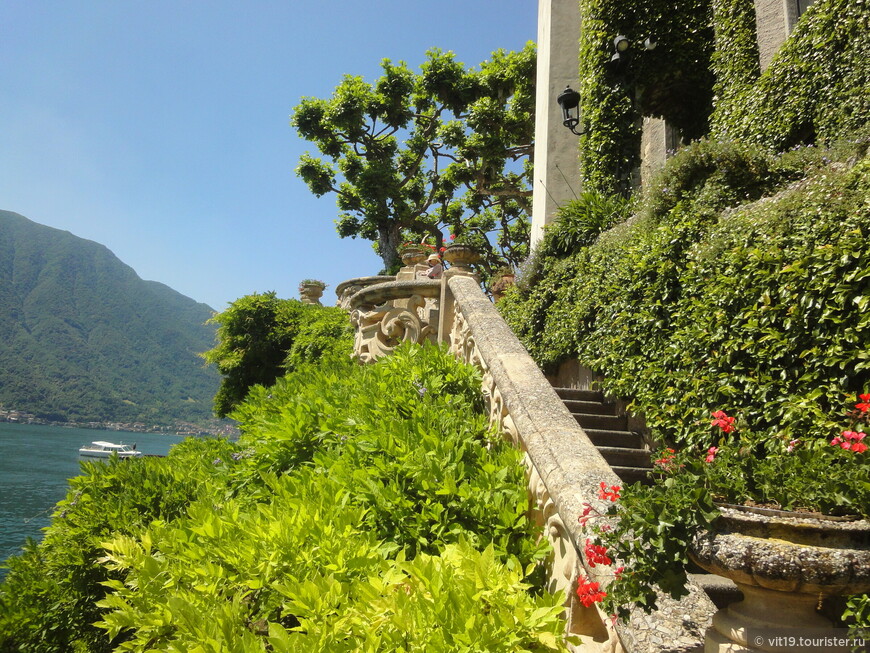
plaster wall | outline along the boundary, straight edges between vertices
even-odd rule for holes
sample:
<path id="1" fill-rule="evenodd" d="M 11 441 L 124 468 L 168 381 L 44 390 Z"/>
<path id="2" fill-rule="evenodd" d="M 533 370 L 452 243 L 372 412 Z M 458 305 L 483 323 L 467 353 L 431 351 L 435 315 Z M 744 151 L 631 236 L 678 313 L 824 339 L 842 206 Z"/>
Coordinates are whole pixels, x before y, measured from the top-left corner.
<path id="1" fill-rule="evenodd" d="M 561 111 L 556 101 L 557 96 L 569 85 L 576 90 L 579 84 L 579 65 L 578 60 L 581 16 L 578 2 L 574 0 L 538 0 L 538 38 L 537 81 L 532 230 L 531 241 L 533 246 L 542 237 L 544 226 L 554 220 L 557 208 L 581 192 L 581 182 L 579 176 L 579 138 L 563 126 Z"/>

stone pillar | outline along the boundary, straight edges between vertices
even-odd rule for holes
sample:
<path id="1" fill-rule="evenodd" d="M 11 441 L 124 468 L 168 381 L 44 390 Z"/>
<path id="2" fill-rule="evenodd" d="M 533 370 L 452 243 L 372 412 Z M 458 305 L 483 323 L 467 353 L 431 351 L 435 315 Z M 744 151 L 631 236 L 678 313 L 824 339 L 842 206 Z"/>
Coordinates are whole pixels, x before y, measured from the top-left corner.
<path id="1" fill-rule="evenodd" d="M 679 144 L 679 137 L 675 129 L 668 125 L 662 118 L 643 117 L 643 121 L 641 145 L 641 160 L 640 181 L 642 186 L 647 185 L 654 175 L 664 166 L 667 159 L 677 148 Z"/>
<path id="2" fill-rule="evenodd" d="M 766 69 L 777 52 L 794 28 L 800 15 L 811 5 L 813 0 L 755 0 L 756 26 L 761 71 Z"/>
<path id="3" fill-rule="evenodd" d="M 578 0 L 539 0 L 538 12 L 536 124 L 535 129 L 533 207 L 531 241 L 533 246 L 543 236 L 543 227 L 553 221 L 557 207 L 581 193 L 581 181 L 579 175 L 579 152 L 578 137 L 563 126 L 561 110 L 556 101 L 557 96 L 569 85 L 577 91 L 579 86 L 579 63 L 580 13 Z"/>

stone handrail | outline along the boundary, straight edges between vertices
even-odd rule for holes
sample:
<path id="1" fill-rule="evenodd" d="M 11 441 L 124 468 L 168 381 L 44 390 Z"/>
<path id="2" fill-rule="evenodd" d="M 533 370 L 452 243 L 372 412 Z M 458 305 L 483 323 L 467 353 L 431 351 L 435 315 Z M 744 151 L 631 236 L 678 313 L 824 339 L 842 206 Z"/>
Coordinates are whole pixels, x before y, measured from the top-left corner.
<path id="1" fill-rule="evenodd" d="M 604 513 L 610 503 L 599 496 L 600 485 L 621 485 L 621 481 L 606 462 L 489 299 L 481 291 L 477 277 L 468 270 L 455 267 L 447 271 L 441 281 L 398 281 L 368 286 L 351 297 L 352 318 L 357 328 L 356 355 L 363 361 L 377 359 L 405 340 L 420 342 L 435 340 L 447 344 L 455 356 L 481 370 L 483 378 L 482 391 L 488 402 L 490 421 L 524 453 L 534 518 L 549 539 L 553 549 L 548 586 L 549 591 L 565 590 L 568 601 L 566 608 L 567 632 L 581 636 L 581 644 L 573 650 L 648 653 L 660 651 L 702 651 L 704 633 L 716 608 L 702 590 L 690 582 L 687 596 L 678 601 L 660 595 L 657 610 L 649 615 L 634 609 L 629 620 L 616 622 L 593 605 L 586 608 L 574 592 L 578 578 L 586 577 L 604 587 L 614 576 L 610 567 L 589 564 L 584 555 L 586 536 L 578 519 L 587 504 Z"/>

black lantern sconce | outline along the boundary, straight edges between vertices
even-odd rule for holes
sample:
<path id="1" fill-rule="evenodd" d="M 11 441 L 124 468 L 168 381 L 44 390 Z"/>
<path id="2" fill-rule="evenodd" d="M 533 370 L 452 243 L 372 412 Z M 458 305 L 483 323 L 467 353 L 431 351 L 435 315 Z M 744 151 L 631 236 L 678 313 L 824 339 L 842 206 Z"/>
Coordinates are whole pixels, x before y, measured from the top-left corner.
<path id="1" fill-rule="evenodd" d="M 557 98 L 557 101 L 561 108 L 563 116 L 563 125 L 569 129 L 574 134 L 579 136 L 585 134 L 585 130 L 579 132 L 575 129 L 580 122 L 579 115 L 579 104 L 581 97 L 579 93 L 567 86 Z"/>

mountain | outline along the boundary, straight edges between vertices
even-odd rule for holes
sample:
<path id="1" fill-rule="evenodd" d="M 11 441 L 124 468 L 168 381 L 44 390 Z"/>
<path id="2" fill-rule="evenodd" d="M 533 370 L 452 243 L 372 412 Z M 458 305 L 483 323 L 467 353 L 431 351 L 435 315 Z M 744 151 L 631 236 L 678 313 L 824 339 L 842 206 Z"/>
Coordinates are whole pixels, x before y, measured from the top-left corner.
<path id="1" fill-rule="evenodd" d="M 76 422 L 107 421 L 170 425 L 182 421 L 201 423 L 211 417 L 212 400 L 220 382 L 217 371 L 205 367 L 198 354 L 214 346 L 215 327 L 203 324 L 213 315 L 213 310 L 157 282 L 143 280 L 104 246 L 63 231 L 35 223 L 18 214 L 0 210 L 0 407 L 33 414 L 44 419 Z"/>

